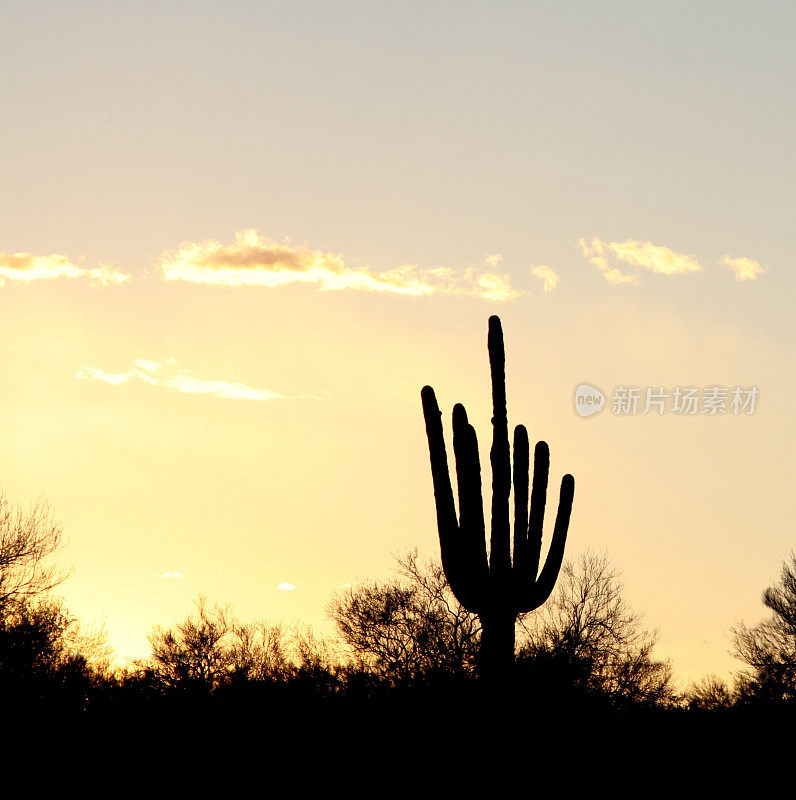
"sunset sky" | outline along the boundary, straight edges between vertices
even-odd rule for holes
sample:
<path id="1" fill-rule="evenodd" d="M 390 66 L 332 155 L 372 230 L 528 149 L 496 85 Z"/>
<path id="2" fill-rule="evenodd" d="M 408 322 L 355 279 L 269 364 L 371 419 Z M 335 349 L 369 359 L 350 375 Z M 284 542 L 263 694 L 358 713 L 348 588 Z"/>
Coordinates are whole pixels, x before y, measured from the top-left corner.
<path id="1" fill-rule="evenodd" d="M 796 544 L 792 519 L 794 428 L 794 16 L 792 2 L 171 2 L 6 2 L 2 8 L 0 176 L 0 485 L 12 501 L 26 505 L 45 497 L 64 526 L 73 576 L 61 589 L 71 610 L 89 623 L 105 623 L 120 658 L 146 655 L 149 628 L 183 618 L 200 592 L 250 618 L 309 623 L 328 634 L 325 606 L 341 585 L 392 575 L 394 556 L 414 546 L 434 557 L 439 545 L 419 389 L 431 383 L 439 400 L 450 450 L 450 410 L 465 403 L 487 466 L 491 416 L 486 338 L 488 315 L 500 314 L 506 339 L 509 419 L 550 444 L 552 483 L 571 471 L 577 484 L 567 555 L 604 550 L 623 573 L 627 598 L 659 634 L 658 656 L 670 658 L 681 682 L 740 667 L 728 654 L 730 626 L 762 618 L 761 594 Z M 643 412 L 646 388 L 717 387 L 758 389 L 754 413 L 707 413 Z M 574 411 L 574 392 L 586 382 L 608 398 L 603 412 L 584 419 Z M 613 414 L 616 387 L 640 388 L 638 414 Z"/>

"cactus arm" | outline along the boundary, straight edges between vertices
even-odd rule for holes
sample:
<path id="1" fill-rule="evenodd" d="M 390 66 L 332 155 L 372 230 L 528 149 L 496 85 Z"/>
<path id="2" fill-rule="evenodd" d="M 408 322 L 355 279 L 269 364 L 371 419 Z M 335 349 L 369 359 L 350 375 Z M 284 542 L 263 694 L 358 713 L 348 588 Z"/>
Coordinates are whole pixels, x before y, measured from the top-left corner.
<path id="1" fill-rule="evenodd" d="M 444 570 L 449 576 L 454 573 L 456 559 L 453 553 L 455 535 L 458 533 L 458 524 L 449 474 L 441 420 L 441 414 L 433 389 L 426 385 L 421 391 L 421 396 L 428 440 L 442 561 Z"/>
<path id="2" fill-rule="evenodd" d="M 529 555 L 525 570 L 531 581 L 536 581 L 539 566 L 549 473 L 549 449 L 546 442 L 541 441 L 536 444 L 534 455 L 534 464 L 529 523 L 528 545 Z"/>
<path id="3" fill-rule="evenodd" d="M 572 475 L 568 474 L 563 477 L 561 484 L 559 504 L 553 535 L 545 564 L 538 579 L 531 589 L 517 604 L 519 611 L 524 612 L 532 610 L 543 604 L 551 594 L 558 576 L 563 559 L 564 551 L 574 495 L 574 479 Z"/>
<path id="4" fill-rule="evenodd" d="M 453 410 L 454 454 L 455 452 L 459 497 L 460 528 L 466 541 L 466 547 L 477 572 L 483 572 L 482 576 L 488 570 L 485 539 L 485 527 L 480 463 L 476 433 L 474 428 L 469 423 L 464 406 L 457 404 Z"/>
<path id="5" fill-rule="evenodd" d="M 466 411 L 460 403 L 453 408 L 453 443 L 457 476 L 459 503 L 460 533 L 457 542 L 457 549 L 461 554 L 460 574 L 462 591 L 466 599 L 460 599 L 463 605 L 471 611 L 483 605 L 488 574 L 485 540 L 485 528 L 480 466 L 475 429 L 468 423 Z"/>
<path id="6" fill-rule="evenodd" d="M 480 463 L 476 431 L 472 425 L 468 425 L 468 430 L 471 443 L 471 448 L 477 473 L 477 482 L 475 489 L 478 500 L 476 507 L 476 520 L 475 527 L 477 534 L 474 538 L 473 549 L 478 565 L 479 575 L 485 582 L 488 578 L 489 570 L 485 531 L 484 510 L 481 487 Z"/>
<path id="7" fill-rule="evenodd" d="M 491 535 L 490 552 L 490 570 L 493 575 L 509 571 L 511 567 L 509 505 L 511 482 L 511 467 L 508 434 L 505 377 L 505 355 L 501 323 L 497 316 L 491 316 L 489 320 L 488 343 L 492 384 L 493 404 L 493 440 L 490 456 L 492 471 Z"/>
<path id="8" fill-rule="evenodd" d="M 514 432 L 514 460 L 513 471 L 514 493 L 514 525 L 513 566 L 519 572 L 523 572 L 528 555 L 528 511 L 529 489 L 529 443 L 527 431 L 523 425 L 517 425 Z"/>

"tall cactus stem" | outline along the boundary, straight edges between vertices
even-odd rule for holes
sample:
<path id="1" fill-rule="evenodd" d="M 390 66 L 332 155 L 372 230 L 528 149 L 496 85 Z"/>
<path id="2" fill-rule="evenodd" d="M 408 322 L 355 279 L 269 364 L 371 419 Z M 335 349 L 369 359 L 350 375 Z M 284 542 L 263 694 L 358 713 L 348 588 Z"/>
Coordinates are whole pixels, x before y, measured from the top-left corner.
<path id="1" fill-rule="evenodd" d="M 489 320 L 488 349 L 490 360 L 493 401 L 493 440 L 490 456 L 492 471 L 492 502 L 490 560 L 490 570 L 494 576 L 511 569 L 510 545 L 509 501 L 511 486 L 511 464 L 508 435 L 507 406 L 505 384 L 505 357 L 502 330 L 499 318 L 493 315 Z"/>

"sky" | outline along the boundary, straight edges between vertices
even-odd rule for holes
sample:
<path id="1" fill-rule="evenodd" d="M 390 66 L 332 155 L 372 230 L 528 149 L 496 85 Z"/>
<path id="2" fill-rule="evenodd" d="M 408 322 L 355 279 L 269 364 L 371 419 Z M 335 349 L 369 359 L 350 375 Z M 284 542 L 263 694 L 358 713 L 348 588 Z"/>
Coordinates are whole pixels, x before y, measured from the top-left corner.
<path id="1" fill-rule="evenodd" d="M 412 547 L 433 558 L 439 545 L 419 389 L 430 383 L 438 395 L 450 449 L 450 410 L 464 402 L 487 461 L 491 411 L 486 336 L 488 316 L 499 314 L 506 338 L 509 420 L 551 445 L 551 495 L 564 472 L 577 480 L 567 556 L 603 551 L 623 573 L 626 598 L 659 633 L 658 656 L 670 658 L 681 682 L 740 668 L 729 654 L 731 625 L 762 618 L 761 596 L 794 546 L 791 506 L 793 435 L 794 4 L 787 2 L 234 2 L 4 2 L 0 86 L 5 109 L 0 138 L 0 487 L 22 506 L 45 497 L 64 528 L 73 575 L 61 590 L 70 608 L 88 623 L 105 625 L 120 658 L 146 656 L 148 630 L 185 617 L 200 592 L 249 618 L 308 623 L 330 634 L 325 605 L 341 586 L 393 575 L 394 557 Z M 583 383 L 605 397 L 601 412 L 581 417 L 573 399 Z M 696 389 L 696 407 L 682 404 L 685 388 Z"/>

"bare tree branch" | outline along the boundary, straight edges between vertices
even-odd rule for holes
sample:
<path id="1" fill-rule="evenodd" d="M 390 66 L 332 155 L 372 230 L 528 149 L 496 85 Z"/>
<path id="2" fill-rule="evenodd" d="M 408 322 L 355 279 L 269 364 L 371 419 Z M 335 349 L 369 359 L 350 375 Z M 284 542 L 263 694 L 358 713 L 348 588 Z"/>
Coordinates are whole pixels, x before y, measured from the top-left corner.
<path id="1" fill-rule="evenodd" d="M 454 598 L 440 564 L 430 562 L 420 563 L 416 549 L 398 558 L 398 577 L 388 581 L 363 583 L 337 594 L 332 600 L 327 611 L 351 653 L 379 676 L 396 684 L 405 685 L 426 679 L 432 675 L 463 676 L 474 674 L 477 663 L 481 629 L 478 617 L 464 609 Z"/>
<path id="2" fill-rule="evenodd" d="M 54 520 L 49 505 L 40 501 L 27 511 L 12 506 L 4 492 L 0 489 L 0 613 L 7 607 L 23 602 L 44 594 L 60 584 L 69 576 L 69 572 L 56 562 L 54 557 L 63 546 L 63 534 L 61 526 Z"/>
<path id="3" fill-rule="evenodd" d="M 765 589 L 762 602 L 773 614 L 752 628 L 741 622 L 731 630 L 733 641 L 732 654 L 749 667 L 738 676 L 738 693 L 745 698 L 771 701 L 796 700 L 796 555 L 792 553 L 789 562 L 783 562 L 778 585 Z"/>

